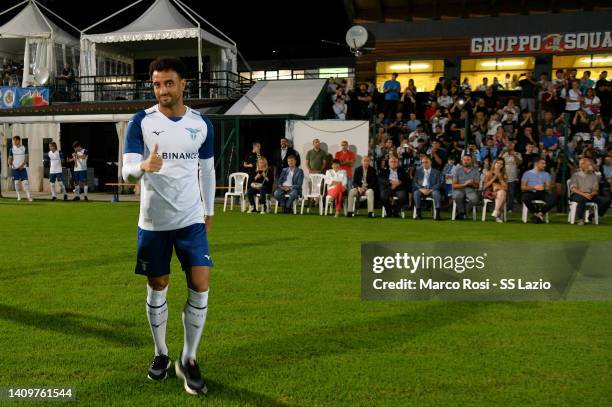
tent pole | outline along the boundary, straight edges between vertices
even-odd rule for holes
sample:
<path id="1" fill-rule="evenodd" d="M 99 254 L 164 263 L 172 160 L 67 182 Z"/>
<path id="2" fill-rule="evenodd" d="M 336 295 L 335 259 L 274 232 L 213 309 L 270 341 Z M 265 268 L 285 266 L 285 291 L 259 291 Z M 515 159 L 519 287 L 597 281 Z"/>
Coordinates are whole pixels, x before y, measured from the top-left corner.
<path id="1" fill-rule="evenodd" d="M 198 27 L 198 64 L 198 98 L 202 100 L 202 64 L 203 66 L 202 60 L 202 56 L 201 35 L 201 29 Z"/>
<path id="2" fill-rule="evenodd" d="M 80 30 L 65 19 L 60 16 L 44 5 L 38 2 L 38 0 L 34 0 L 34 1 L 37 5 L 41 7 L 62 21 L 78 32 L 81 33 L 81 30 Z"/>
<path id="3" fill-rule="evenodd" d="M 25 0 L 13 6 L 8 9 L 1 12 L 0 11 L 0 15 L 4 14 L 26 3 L 30 1 L 29 0 Z"/>
<path id="4" fill-rule="evenodd" d="M 138 0 L 133 3 L 114 13 L 100 21 L 82 30 L 82 33 L 84 33 L 90 29 L 98 25 L 119 14 L 137 4 L 143 1 L 144 0 Z"/>

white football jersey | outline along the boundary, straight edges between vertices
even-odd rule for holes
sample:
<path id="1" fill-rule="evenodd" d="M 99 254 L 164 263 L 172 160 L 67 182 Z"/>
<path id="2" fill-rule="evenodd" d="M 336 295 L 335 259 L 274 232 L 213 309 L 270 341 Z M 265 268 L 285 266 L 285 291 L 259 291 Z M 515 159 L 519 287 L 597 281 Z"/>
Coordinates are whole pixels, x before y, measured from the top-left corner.
<path id="1" fill-rule="evenodd" d="M 18 168 L 25 162 L 26 156 L 28 153 L 27 149 L 23 144 L 19 147 L 12 146 L 9 151 L 9 156 L 13 158 L 13 162 L 12 167 L 14 169 Z"/>
<path id="2" fill-rule="evenodd" d="M 54 151 L 56 152 L 50 151 L 49 150 L 48 155 L 50 162 L 50 168 L 49 173 L 52 174 L 62 173 L 62 161 L 64 157 L 62 152 L 58 150 Z"/>
<path id="3" fill-rule="evenodd" d="M 135 114 L 127 126 L 124 156 L 132 154 L 142 155 L 142 159 L 147 159 L 156 144 L 158 147 L 158 153 L 164 161 L 161 170 L 155 173 L 145 173 L 141 179 L 141 191 L 139 227 L 145 230 L 163 231 L 180 229 L 204 221 L 204 211 L 198 175 L 200 160 L 214 160 L 213 155 L 214 150 L 213 129 L 211 122 L 197 111 L 187 108 L 183 116 L 170 118 L 161 113 L 156 106 Z M 214 199 L 214 188 L 212 192 Z"/>
<path id="4" fill-rule="evenodd" d="M 74 171 L 86 171 L 87 169 L 88 151 L 82 148 L 81 150 L 76 153 L 76 157 Z"/>

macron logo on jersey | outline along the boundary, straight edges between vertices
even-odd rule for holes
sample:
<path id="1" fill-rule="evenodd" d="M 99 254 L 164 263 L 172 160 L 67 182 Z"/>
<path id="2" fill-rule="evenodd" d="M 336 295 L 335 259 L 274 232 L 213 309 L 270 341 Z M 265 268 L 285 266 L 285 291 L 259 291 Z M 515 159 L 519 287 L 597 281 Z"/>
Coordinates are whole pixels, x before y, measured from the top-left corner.
<path id="1" fill-rule="evenodd" d="M 199 157 L 199 153 L 197 152 L 188 153 L 182 152 L 178 153 L 170 152 L 162 152 L 161 156 L 163 160 L 191 160 L 198 159 Z"/>

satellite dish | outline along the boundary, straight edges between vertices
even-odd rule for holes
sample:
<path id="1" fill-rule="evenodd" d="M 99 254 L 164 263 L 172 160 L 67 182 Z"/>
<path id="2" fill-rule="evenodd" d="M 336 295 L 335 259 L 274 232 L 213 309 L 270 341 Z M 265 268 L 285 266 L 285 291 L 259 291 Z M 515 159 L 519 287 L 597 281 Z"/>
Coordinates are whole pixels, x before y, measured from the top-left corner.
<path id="1" fill-rule="evenodd" d="M 38 86 L 42 86 L 44 85 L 48 82 L 50 74 L 48 69 L 44 67 L 39 67 L 41 68 L 36 68 L 34 71 L 34 78 L 37 85 Z"/>
<path id="2" fill-rule="evenodd" d="M 349 47 L 353 50 L 357 50 L 365 45 L 368 39 L 368 32 L 363 26 L 357 25 L 352 27 L 347 31 L 346 36 L 346 42 Z"/>

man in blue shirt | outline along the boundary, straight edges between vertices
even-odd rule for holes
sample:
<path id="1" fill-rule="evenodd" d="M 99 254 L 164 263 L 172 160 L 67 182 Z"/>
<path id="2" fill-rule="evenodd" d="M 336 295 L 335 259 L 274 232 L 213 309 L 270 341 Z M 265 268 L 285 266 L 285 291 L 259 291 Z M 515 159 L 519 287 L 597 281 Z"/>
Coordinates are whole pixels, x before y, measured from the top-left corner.
<path id="1" fill-rule="evenodd" d="M 383 86 L 384 102 L 384 109 L 386 117 L 394 117 L 395 112 L 397 112 L 398 102 L 400 98 L 401 89 L 401 85 L 399 81 L 397 81 L 398 74 L 393 72 L 391 80 L 386 81 Z"/>
<path id="2" fill-rule="evenodd" d="M 550 174 L 545 171 L 546 161 L 544 158 L 539 158 L 534 161 L 534 165 L 533 169 L 524 173 L 521 181 L 522 201 L 527 207 L 530 212 L 534 213 L 533 223 L 544 223 L 544 214 L 551 210 L 556 205 L 556 198 L 552 191 L 552 180 Z M 540 200 L 546 203 L 543 205 L 533 204 L 533 200 Z"/>

